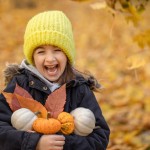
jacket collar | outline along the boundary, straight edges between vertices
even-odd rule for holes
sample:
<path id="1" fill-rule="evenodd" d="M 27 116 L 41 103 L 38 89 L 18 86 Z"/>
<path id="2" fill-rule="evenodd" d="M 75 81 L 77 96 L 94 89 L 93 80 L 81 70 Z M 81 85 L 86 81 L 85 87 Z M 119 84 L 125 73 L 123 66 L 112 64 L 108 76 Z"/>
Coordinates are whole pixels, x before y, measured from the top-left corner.
<path id="1" fill-rule="evenodd" d="M 25 69 L 22 69 L 28 74 L 29 80 L 29 85 L 31 88 L 35 88 L 48 94 L 52 93 L 51 92 L 47 85 L 36 76 L 36 75 L 29 71 Z M 82 77 L 76 77 L 76 79 L 74 79 L 66 83 L 66 87 L 69 88 L 79 86 L 83 84 L 87 84 L 88 86 L 88 81 L 86 80 Z"/>
<path id="2" fill-rule="evenodd" d="M 29 82 L 29 86 L 30 88 L 34 88 L 47 94 L 50 94 L 51 92 L 51 91 L 45 83 L 41 80 L 34 74 L 28 70 L 24 69 L 21 69 L 21 72 L 26 74 L 28 77 L 29 81 L 27 82 Z"/>

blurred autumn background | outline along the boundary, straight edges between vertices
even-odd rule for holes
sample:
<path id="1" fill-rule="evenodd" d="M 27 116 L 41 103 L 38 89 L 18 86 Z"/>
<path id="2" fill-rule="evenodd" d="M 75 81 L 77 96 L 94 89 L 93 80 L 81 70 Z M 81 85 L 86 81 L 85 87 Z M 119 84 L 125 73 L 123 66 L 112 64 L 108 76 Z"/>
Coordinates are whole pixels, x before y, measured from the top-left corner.
<path id="1" fill-rule="evenodd" d="M 23 37 L 25 28 L 28 21 L 32 16 L 42 11 L 55 9 L 64 11 L 71 21 L 73 25 L 74 36 L 75 40 L 77 53 L 76 58 L 76 67 L 82 71 L 89 71 L 96 76 L 98 80 L 103 86 L 101 93 L 95 93 L 104 115 L 111 129 L 110 141 L 108 146 L 108 150 L 150 150 L 150 69 L 150 26 L 149 28 L 150 20 L 150 4 L 148 3 L 142 7 L 143 11 L 140 13 L 136 12 L 135 6 L 123 5 L 122 6 L 129 9 L 121 9 L 120 3 L 114 5 L 108 2 L 116 2 L 107 0 L 108 7 L 104 0 L 92 0 L 88 1 L 84 0 L 42 0 L 44 1 L 36 0 L 0 0 L 0 67 L 1 72 L 0 75 L 0 90 L 4 89 L 4 80 L 2 72 L 7 63 L 20 63 L 23 58 L 24 58 L 22 49 L 23 47 Z"/>

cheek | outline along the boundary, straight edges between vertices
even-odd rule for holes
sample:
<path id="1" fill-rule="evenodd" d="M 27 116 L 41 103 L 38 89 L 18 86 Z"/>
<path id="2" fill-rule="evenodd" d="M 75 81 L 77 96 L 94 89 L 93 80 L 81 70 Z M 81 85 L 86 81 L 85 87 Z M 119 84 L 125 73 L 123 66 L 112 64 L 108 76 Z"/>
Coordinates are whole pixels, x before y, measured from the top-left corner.
<path id="1" fill-rule="evenodd" d="M 38 68 L 40 66 L 41 62 L 42 59 L 36 56 L 33 56 L 33 60 L 34 66 Z"/>
<path id="2" fill-rule="evenodd" d="M 62 64 L 65 69 L 67 62 L 67 57 L 65 56 L 64 57 L 63 55 Z"/>
<path id="3" fill-rule="evenodd" d="M 67 56 L 63 53 L 61 53 L 61 57 L 60 55 L 61 60 L 65 63 L 67 62 Z"/>
<path id="4" fill-rule="evenodd" d="M 36 56 L 33 56 L 32 60 L 33 59 L 34 66 L 36 66 L 36 61 L 37 63 L 36 59 L 37 61 Z"/>
<path id="5" fill-rule="evenodd" d="M 37 60 L 35 53 L 33 53 L 32 58 L 34 65 L 35 67 L 36 62 L 36 58 Z"/>

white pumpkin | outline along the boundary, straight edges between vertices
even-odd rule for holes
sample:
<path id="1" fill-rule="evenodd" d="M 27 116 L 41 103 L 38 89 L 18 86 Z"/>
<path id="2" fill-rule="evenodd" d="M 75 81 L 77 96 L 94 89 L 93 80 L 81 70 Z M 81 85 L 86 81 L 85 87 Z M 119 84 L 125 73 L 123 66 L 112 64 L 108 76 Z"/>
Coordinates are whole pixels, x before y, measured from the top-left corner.
<path id="1" fill-rule="evenodd" d="M 36 121 L 37 117 L 31 110 L 30 110 L 26 108 L 23 108 L 19 109 L 14 112 L 13 113 L 11 117 L 11 120 L 12 126 L 18 130 L 26 131 L 28 130 L 32 130 L 32 125 L 35 119 Z"/>
<path id="2" fill-rule="evenodd" d="M 91 110 L 86 108 L 80 107 L 77 108 L 70 112 L 70 113 L 74 118 L 74 122 L 75 126 L 74 133 L 81 136 L 86 136 L 93 132 L 93 130 L 95 127 L 95 122 L 96 122 L 94 114 Z"/>

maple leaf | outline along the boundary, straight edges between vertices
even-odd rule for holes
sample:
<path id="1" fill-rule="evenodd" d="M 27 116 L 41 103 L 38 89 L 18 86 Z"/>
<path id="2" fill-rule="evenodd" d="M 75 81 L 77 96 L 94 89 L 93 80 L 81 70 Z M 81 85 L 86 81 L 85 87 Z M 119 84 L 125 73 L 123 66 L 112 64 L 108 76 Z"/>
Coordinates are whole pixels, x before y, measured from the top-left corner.
<path id="1" fill-rule="evenodd" d="M 6 99 L 6 100 L 9 105 L 9 106 L 13 112 L 14 111 L 15 111 L 21 108 L 20 104 L 17 99 L 15 95 L 16 94 L 11 93 L 3 92 L 2 93 Z"/>
<path id="2" fill-rule="evenodd" d="M 39 113 L 38 117 L 47 118 L 47 111 L 45 107 L 39 102 L 31 98 L 27 98 L 19 95 L 17 94 L 15 94 L 19 103 L 21 107 L 21 108 L 25 108 L 29 109 L 33 112 L 40 112 L 40 115 Z"/>
<path id="3" fill-rule="evenodd" d="M 7 101 L 9 105 L 12 110 L 13 111 L 17 110 L 21 108 L 27 108 L 31 110 L 33 112 L 40 112 L 40 115 L 39 113 L 38 117 L 47 118 L 48 111 L 49 113 L 50 111 L 51 117 L 56 118 L 59 114 L 60 113 L 64 110 L 64 106 L 66 101 L 66 84 L 65 84 L 58 89 L 51 93 L 46 100 L 45 106 L 44 106 L 39 102 L 33 99 L 31 95 L 24 89 L 20 87 L 17 83 L 14 92 L 15 93 L 12 93 L 2 92 Z"/>
<path id="4" fill-rule="evenodd" d="M 16 85 L 14 92 L 14 93 L 22 96 L 28 98 L 32 98 L 32 96 L 24 89 L 17 84 Z"/>
<path id="5" fill-rule="evenodd" d="M 12 111 L 15 111 L 21 108 L 20 103 L 19 103 L 15 94 L 17 94 L 27 98 L 32 98 L 32 96 L 24 89 L 17 84 L 16 85 L 16 86 L 14 90 L 14 93 L 12 93 L 2 92 L 2 93 L 6 99 L 6 100 L 8 103 Z"/>
<path id="6" fill-rule="evenodd" d="M 45 107 L 39 102 L 33 99 L 32 98 L 32 97 L 26 90 L 22 88 L 18 85 L 16 83 L 16 86 L 14 92 L 15 93 L 11 93 L 3 92 L 2 93 L 6 99 L 6 100 L 10 107 L 12 111 L 15 111 L 21 108 L 27 108 L 34 112 L 40 112 L 40 115 L 39 113 L 38 117 L 47 118 L 47 111 Z"/>
<path id="7" fill-rule="evenodd" d="M 50 111 L 51 117 L 56 118 L 57 118 L 57 117 L 59 114 L 60 113 L 64 110 L 64 106 L 66 101 L 66 84 L 65 84 L 58 89 L 51 93 L 48 97 L 46 101 L 45 106 L 48 111 L 49 113 Z"/>

